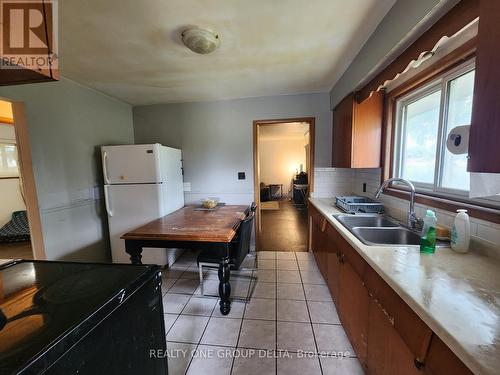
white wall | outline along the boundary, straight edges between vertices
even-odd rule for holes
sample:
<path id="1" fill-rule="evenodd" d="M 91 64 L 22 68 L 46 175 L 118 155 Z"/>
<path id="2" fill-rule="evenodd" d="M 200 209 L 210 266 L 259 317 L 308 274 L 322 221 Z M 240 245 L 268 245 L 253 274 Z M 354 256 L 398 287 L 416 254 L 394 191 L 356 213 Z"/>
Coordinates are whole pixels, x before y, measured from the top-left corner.
<path id="1" fill-rule="evenodd" d="M 191 182 L 191 192 L 185 192 L 186 203 L 194 202 L 204 197 L 218 196 L 227 203 L 249 204 L 254 199 L 253 184 L 253 120 L 305 117 L 316 117 L 316 141 L 315 160 L 316 166 L 329 166 L 331 162 L 331 112 L 329 108 L 329 93 L 310 94 L 266 97 L 209 102 L 167 104 L 133 107 L 135 143 L 149 143 L 156 142 L 183 149 L 184 182 Z M 246 172 L 246 180 L 238 180 L 237 172 Z"/>
<path id="2" fill-rule="evenodd" d="M 304 138 L 300 139 L 259 139 L 260 178 L 261 182 L 268 184 L 283 184 L 283 194 L 285 195 L 290 192 L 291 182 L 297 168 L 300 172 L 300 164 L 302 164 L 304 172 L 306 168 L 306 155 L 305 148 L 306 142 Z"/>
<path id="3" fill-rule="evenodd" d="M 0 88 L 1 97 L 25 102 L 35 178 L 40 208 L 45 247 L 48 259 L 60 259 L 94 261 L 105 261 L 110 259 L 110 254 L 105 211 L 103 207 L 101 186 L 102 182 L 99 146 L 105 144 L 133 144 L 132 106 L 62 78 L 59 82 L 42 83 L 4 87 Z"/>

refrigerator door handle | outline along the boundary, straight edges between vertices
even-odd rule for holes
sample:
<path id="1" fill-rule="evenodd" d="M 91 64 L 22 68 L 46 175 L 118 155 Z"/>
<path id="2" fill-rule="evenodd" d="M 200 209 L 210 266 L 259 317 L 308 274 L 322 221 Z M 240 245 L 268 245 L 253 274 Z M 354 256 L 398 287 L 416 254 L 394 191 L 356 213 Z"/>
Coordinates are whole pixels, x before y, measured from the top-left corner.
<path id="1" fill-rule="evenodd" d="M 105 184 L 107 184 L 107 186 L 110 182 L 108 176 L 107 165 L 108 155 L 106 151 L 104 151 L 103 154 L 103 175 Z"/>
<path id="2" fill-rule="evenodd" d="M 104 185 L 104 190 L 105 202 L 106 210 L 109 216 L 111 217 L 113 216 L 113 212 L 111 208 L 110 202 L 108 188 L 109 190 L 109 185 Z"/>

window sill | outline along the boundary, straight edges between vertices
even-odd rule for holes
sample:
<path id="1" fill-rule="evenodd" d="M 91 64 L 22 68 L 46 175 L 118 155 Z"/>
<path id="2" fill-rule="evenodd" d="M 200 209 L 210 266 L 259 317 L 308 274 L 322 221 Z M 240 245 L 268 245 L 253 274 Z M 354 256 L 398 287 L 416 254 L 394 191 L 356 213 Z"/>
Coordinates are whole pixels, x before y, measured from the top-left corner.
<path id="1" fill-rule="evenodd" d="M 500 209 L 498 208 L 486 206 L 482 206 L 468 202 L 449 199 L 419 192 L 416 192 L 416 203 L 426 205 L 435 208 L 449 211 L 454 213 L 458 209 L 467 209 L 470 216 L 479 219 L 495 223 L 500 224 Z M 384 189 L 384 194 L 386 195 L 395 197 L 409 201 L 410 193 L 409 191 L 393 187 Z"/>

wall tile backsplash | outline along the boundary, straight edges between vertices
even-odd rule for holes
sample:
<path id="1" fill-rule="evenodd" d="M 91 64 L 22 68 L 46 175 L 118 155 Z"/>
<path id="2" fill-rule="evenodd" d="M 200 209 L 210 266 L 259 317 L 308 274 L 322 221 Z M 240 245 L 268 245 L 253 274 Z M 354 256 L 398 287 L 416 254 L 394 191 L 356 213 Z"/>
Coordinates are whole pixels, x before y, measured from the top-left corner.
<path id="1" fill-rule="evenodd" d="M 336 196 L 350 194 L 352 191 L 352 181 L 354 173 L 353 169 L 333 168 L 314 168 L 314 191 L 313 196 L 316 198 L 332 198 Z"/>
<path id="2" fill-rule="evenodd" d="M 332 198 L 338 195 L 352 194 L 373 197 L 380 185 L 381 173 L 381 168 L 371 169 L 353 169 L 331 168 L 315 168 L 314 179 L 314 197 L 319 198 Z M 496 247 L 500 247 L 500 225 L 470 217 L 471 235 L 491 243 Z M 406 220 L 408 208 L 408 202 L 399 198 L 383 195 L 381 197 L 385 207 L 386 213 L 402 221 Z M 432 208 L 435 212 L 440 224 L 451 229 L 456 214 L 453 212 Z M 428 207 L 417 203 L 415 209 L 418 217 L 423 217 Z M 363 192 L 363 184 L 366 183 L 366 192 Z"/>

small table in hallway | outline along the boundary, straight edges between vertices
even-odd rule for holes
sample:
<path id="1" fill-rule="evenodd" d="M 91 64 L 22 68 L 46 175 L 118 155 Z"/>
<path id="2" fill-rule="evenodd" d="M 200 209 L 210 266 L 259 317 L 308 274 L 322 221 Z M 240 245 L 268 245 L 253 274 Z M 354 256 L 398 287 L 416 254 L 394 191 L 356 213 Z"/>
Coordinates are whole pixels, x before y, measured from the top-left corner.
<path id="1" fill-rule="evenodd" d="M 164 248 L 209 249 L 225 249 L 225 256 L 220 262 L 218 275 L 219 281 L 220 310 L 223 315 L 230 313 L 230 294 L 229 245 L 235 236 L 241 222 L 249 211 L 249 207 L 242 205 L 227 205 L 211 210 L 198 210 L 193 206 L 187 206 L 145 225 L 124 234 L 121 238 L 125 240 L 126 251 L 130 256 L 132 264 L 141 264 L 142 252 L 143 247 Z"/>

